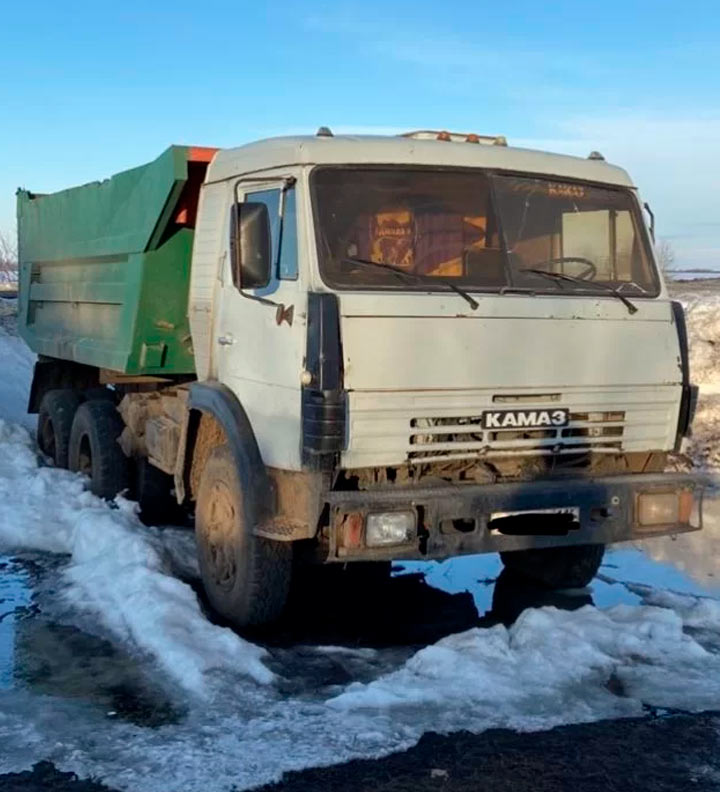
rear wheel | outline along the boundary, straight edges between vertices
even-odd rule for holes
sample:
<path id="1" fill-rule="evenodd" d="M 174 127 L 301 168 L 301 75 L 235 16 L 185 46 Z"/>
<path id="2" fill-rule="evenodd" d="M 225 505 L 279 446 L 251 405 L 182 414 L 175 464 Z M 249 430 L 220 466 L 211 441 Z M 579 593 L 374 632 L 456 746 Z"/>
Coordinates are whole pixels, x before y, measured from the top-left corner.
<path id="1" fill-rule="evenodd" d="M 552 589 L 579 588 L 587 586 L 597 574 L 603 559 L 605 547 L 599 544 L 591 544 L 542 549 L 533 549 L 500 553 L 505 568 Z"/>
<path id="2" fill-rule="evenodd" d="M 42 453 L 51 458 L 57 467 L 67 468 L 71 429 L 75 413 L 80 403 L 80 398 L 75 392 L 69 389 L 54 389 L 46 392 L 41 401 L 38 417 L 37 432 L 37 442 Z"/>
<path id="3" fill-rule="evenodd" d="M 252 532 L 254 509 L 250 500 L 252 493 L 244 491 L 234 458 L 227 445 L 220 445 L 212 451 L 203 469 L 196 504 L 196 533 L 199 563 L 204 589 L 213 608 L 236 627 L 260 626 L 276 620 L 284 608 L 288 595 L 292 573 L 292 545 L 287 542 L 278 542 L 255 536 Z"/>
<path id="4" fill-rule="evenodd" d="M 89 476 L 91 482 L 90 489 L 94 494 L 110 500 L 129 486 L 129 462 L 117 441 L 125 425 L 111 400 L 88 400 L 78 408 L 73 421 L 69 446 L 69 469 Z"/>

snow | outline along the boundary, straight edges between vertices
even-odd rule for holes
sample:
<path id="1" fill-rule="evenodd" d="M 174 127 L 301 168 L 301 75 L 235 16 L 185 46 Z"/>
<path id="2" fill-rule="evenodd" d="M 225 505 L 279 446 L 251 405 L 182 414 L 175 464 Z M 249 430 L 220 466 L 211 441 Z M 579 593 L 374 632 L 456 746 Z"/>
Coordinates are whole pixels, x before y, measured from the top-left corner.
<path id="1" fill-rule="evenodd" d="M 207 620 L 191 586 L 179 579 L 197 576 L 191 532 L 146 528 L 138 521 L 133 504 L 121 498 L 111 505 L 92 497 L 80 476 L 40 465 L 28 430 L 32 424 L 23 413 L 33 358 L 12 331 L 12 316 L 0 323 L 0 354 L 5 365 L 0 386 L 0 549 L 63 554 L 56 608 L 65 620 L 106 637 L 140 661 L 153 683 L 167 691 L 183 717 L 156 729 L 133 725 L 72 697 L 52 696 L 24 687 L 0 691 L 0 771 L 25 769 L 33 762 L 48 757 L 62 769 L 95 776 L 118 789 L 197 792 L 248 788 L 277 779 L 283 771 L 387 754 L 413 745 L 425 731 L 483 730 L 498 726 L 530 731 L 567 723 L 643 714 L 647 706 L 695 710 L 720 708 L 720 604 L 716 590 L 694 585 L 678 569 L 667 592 L 667 576 L 654 579 L 628 550 L 612 551 L 594 588 L 610 605 L 567 611 L 549 607 L 527 609 L 511 627 L 476 628 L 447 637 L 412 654 L 342 647 L 312 647 L 342 665 L 367 663 L 366 682 L 317 687 L 299 694 L 283 693 L 282 653 L 270 652 Z M 720 385 L 712 340 L 720 340 L 719 307 L 709 298 L 711 309 L 700 301 L 687 309 L 694 365 L 703 386 Z M 488 556 L 430 565 L 405 564 L 406 570 L 424 570 L 430 583 L 451 592 L 480 589 L 479 579 L 493 579 L 499 572 L 498 557 Z M 710 427 L 707 441 L 717 452 L 719 435 Z M 632 605 L 605 595 L 622 590 Z"/>
<path id="2" fill-rule="evenodd" d="M 720 390 L 720 295 L 706 295 L 691 294 L 683 296 L 682 301 L 685 307 L 689 341 L 691 378 L 694 383 L 700 385 L 703 390 L 710 392 Z"/>
<path id="3" fill-rule="evenodd" d="M 693 424 L 691 437 L 687 442 L 687 452 L 698 467 L 710 470 L 720 470 L 720 393 L 715 393 L 707 388 L 701 388 L 697 409 Z"/>
<path id="4" fill-rule="evenodd" d="M 0 543 L 6 548 L 22 548 L 70 554 L 73 560 L 64 573 L 68 586 L 65 596 L 79 608 L 92 609 L 115 636 L 154 658 L 176 682 L 198 694 L 203 693 L 205 672 L 216 668 L 239 669 L 258 683 L 269 684 L 274 676 L 262 662 L 264 651 L 237 636 L 230 629 L 214 626 L 203 616 L 193 589 L 172 575 L 170 559 L 157 529 L 144 528 L 134 514 L 134 504 L 119 498 L 114 508 L 87 491 L 82 477 L 67 471 L 40 466 L 26 429 L 0 419 Z"/>
<path id="5" fill-rule="evenodd" d="M 34 416 L 29 416 L 26 411 L 29 387 L 35 356 L 18 336 L 14 332 L 15 327 L 16 301 L 0 298 L 0 345 L 2 364 L 2 377 L 0 377 L 0 414 L 3 418 L 23 425 L 32 431 L 35 421 Z"/>
<path id="6" fill-rule="evenodd" d="M 645 601 L 649 604 L 671 609 L 681 617 L 685 626 L 700 629 L 712 630 L 720 633 L 720 601 L 706 597 L 698 598 L 670 591 L 649 589 L 645 593 Z"/>
<path id="7" fill-rule="evenodd" d="M 520 728 L 543 728 L 556 723 L 592 719 L 603 709 L 608 717 L 641 712 L 640 702 L 657 706 L 700 709 L 720 700 L 720 657 L 707 651 L 684 631 L 685 621 L 680 613 L 663 608 L 620 605 L 604 611 L 590 606 L 571 612 L 548 608 L 526 610 L 509 629 L 499 625 L 489 629 L 476 629 L 446 638 L 420 651 L 400 670 L 365 685 L 356 683 L 327 703 L 337 709 L 396 708 L 416 710 L 420 719 L 427 708 L 452 708 L 453 726 L 475 730 L 492 725 Z M 684 609 L 692 625 L 716 623 L 720 603 L 686 603 Z M 611 677 L 622 686 L 625 696 L 620 699 L 606 687 Z M 678 691 L 686 698 L 679 702 Z"/>
<path id="8" fill-rule="evenodd" d="M 701 294 L 691 290 L 679 296 L 685 308 L 689 344 L 691 381 L 700 387 L 700 396 L 692 432 L 692 438 L 686 442 L 686 451 L 699 467 L 707 469 L 720 469 L 720 294 Z"/>

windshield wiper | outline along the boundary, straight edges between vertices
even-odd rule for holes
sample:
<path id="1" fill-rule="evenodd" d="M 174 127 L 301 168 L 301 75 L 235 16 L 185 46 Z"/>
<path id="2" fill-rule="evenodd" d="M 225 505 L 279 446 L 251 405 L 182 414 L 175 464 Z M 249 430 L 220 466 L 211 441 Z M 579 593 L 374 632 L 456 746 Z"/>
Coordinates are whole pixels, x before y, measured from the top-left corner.
<path id="1" fill-rule="evenodd" d="M 619 292 L 623 292 L 622 291 L 627 288 L 634 288 L 643 294 L 647 295 L 649 292 L 637 283 L 634 281 L 624 281 L 615 289 Z"/>
<path id="2" fill-rule="evenodd" d="M 408 272 L 394 265 L 355 257 L 346 257 L 341 260 L 348 263 L 364 265 L 391 272 L 403 278 L 407 281 L 418 283 L 438 282 L 447 286 L 461 297 L 466 300 L 473 310 L 477 310 L 479 303 L 467 292 L 448 279 Z"/>
<path id="3" fill-rule="evenodd" d="M 635 314 L 639 309 L 616 288 L 608 285 L 561 273 L 535 268 L 522 269 L 522 272 L 528 272 L 560 281 L 566 281 L 583 285 L 609 294 L 620 300 L 627 307 L 629 314 Z"/>

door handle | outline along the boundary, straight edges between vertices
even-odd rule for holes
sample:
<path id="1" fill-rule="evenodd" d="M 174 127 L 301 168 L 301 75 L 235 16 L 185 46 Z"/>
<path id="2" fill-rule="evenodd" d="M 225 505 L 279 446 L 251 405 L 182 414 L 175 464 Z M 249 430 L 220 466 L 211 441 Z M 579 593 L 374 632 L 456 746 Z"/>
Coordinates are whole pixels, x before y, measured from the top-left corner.
<path id="1" fill-rule="evenodd" d="M 219 344 L 225 346 L 234 344 L 234 338 L 231 334 L 227 334 L 222 336 L 219 336 L 217 340 Z"/>

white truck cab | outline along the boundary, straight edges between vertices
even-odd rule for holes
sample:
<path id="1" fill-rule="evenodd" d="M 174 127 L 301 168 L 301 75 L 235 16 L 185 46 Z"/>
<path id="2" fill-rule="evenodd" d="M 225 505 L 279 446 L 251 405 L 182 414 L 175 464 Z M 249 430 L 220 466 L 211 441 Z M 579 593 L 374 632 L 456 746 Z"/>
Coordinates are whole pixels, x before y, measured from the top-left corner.
<path id="1" fill-rule="evenodd" d="M 438 557 L 464 552 L 501 551 L 507 561 L 545 579 L 551 553 L 563 554 L 565 574 L 551 584 L 585 583 L 567 570 L 596 569 L 597 547 L 618 540 L 688 529 L 699 483 L 687 476 L 665 474 L 666 459 L 688 429 L 692 404 L 682 310 L 667 296 L 636 190 L 626 172 L 594 154 L 586 159 L 511 148 L 500 138 L 425 132 L 395 137 L 334 136 L 325 129 L 318 136 L 270 139 L 215 154 L 202 187 L 194 242 L 189 311 L 199 380 L 221 382 L 242 406 L 286 514 L 258 531 L 266 537 L 318 541 L 325 561 Z M 294 504 L 285 502 L 300 490 L 313 493 Z"/>
<path id="2" fill-rule="evenodd" d="M 208 155 L 194 225 L 188 308 L 195 376 L 128 379 L 105 372 L 100 381 L 114 383 L 124 427 L 119 440 L 125 453 L 173 477 L 176 498 L 194 508 L 201 570 L 209 600 L 238 626 L 271 621 L 283 608 L 297 563 L 387 562 L 393 559 L 438 559 L 464 553 L 500 552 L 506 565 L 551 587 L 584 586 L 594 577 L 608 543 L 700 528 L 702 481 L 692 475 L 666 472 L 668 454 L 678 449 L 691 424 L 696 391 L 690 384 L 683 310 L 668 298 L 636 189 L 626 172 L 593 153 L 587 159 L 512 148 L 502 138 L 425 131 L 394 137 L 336 136 L 323 127 L 316 136 L 275 138 Z"/>

